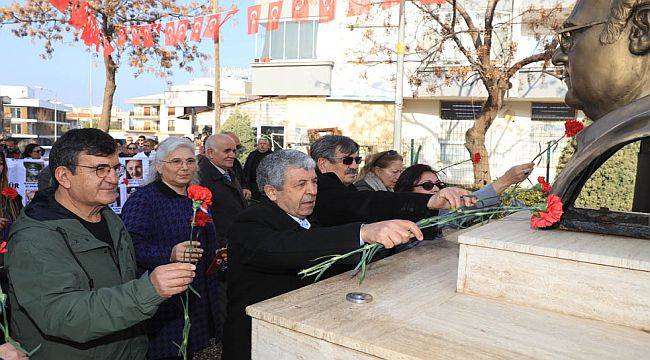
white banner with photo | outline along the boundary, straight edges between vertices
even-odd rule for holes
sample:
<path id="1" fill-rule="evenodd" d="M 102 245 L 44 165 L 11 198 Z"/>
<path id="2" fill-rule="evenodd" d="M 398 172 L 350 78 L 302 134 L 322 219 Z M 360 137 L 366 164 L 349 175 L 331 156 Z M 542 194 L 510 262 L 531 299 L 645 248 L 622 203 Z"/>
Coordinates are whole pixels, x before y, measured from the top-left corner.
<path id="1" fill-rule="evenodd" d="M 23 205 L 27 205 L 33 198 L 38 189 L 38 176 L 41 171 L 48 166 L 48 162 L 43 160 L 21 159 L 7 159 L 7 171 L 9 186 L 15 188 L 22 198 Z M 149 158 L 143 157 L 120 158 L 120 163 L 125 166 L 125 173 L 120 177 L 117 192 L 116 201 L 108 206 L 116 213 L 120 215 L 122 207 L 130 195 L 147 182 L 149 171 Z"/>

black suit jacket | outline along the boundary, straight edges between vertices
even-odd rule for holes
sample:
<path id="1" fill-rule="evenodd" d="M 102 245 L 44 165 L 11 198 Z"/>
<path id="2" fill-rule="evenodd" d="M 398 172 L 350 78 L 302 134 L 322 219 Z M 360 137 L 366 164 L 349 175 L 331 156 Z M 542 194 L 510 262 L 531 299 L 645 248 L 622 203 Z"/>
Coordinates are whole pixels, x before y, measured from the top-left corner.
<path id="1" fill-rule="evenodd" d="M 318 190 L 314 216 L 322 226 L 333 226 L 353 222 L 373 222 L 394 219 L 405 219 L 415 221 L 437 215 L 439 211 L 427 209 L 427 204 L 431 195 L 412 193 L 397 193 L 382 191 L 358 191 L 353 185 L 345 186 L 335 173 L 318 173 Z"/>
<path id="2" fill-rule="evenodd" d="M 220 247 L 227 246 L 227 234 L 237 214 L 241 212 L 246 206 L 246 202 L 241 191 L 241 188 L 237 179 L 231 172 L 232 181 L 228 181 L 214 165 L 210 161 L 207 157 L 201 157 L 199 161 L 198 181 L 200 185 L 206 187 L 211 191 L 213 198 L 210 210 Z"/>
<path id="3" fill-rule="evenodd" d="M 251 319 L 245 313 L 246 306 L 262 301 L 310 284 L 314 278 L 303 279 L 296 273 L 315 264 L 312 260 L 322 256 L 347 252 L 360 247 L 359 233 L 361 224 L 355 223 L 329 228 L 321 228 L 312 223 L 312 229 L 306 230 L 268 198 L 262 197 L 260 203 L 251 206 L 238 215 L 229 233 L 228 262 L 229 260 L 227 318 L 224 328 L 224 345 L 222 359 L 229 360 L 250 359 L 251 337 Z"/>

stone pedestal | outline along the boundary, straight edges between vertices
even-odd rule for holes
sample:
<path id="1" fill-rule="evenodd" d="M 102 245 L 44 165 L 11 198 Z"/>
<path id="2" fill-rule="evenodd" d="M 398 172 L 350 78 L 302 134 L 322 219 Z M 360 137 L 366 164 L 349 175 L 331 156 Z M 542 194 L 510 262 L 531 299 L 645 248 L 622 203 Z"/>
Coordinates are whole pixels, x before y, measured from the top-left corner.
<path id="1" fill-rule="evenodd" d="M 252 345 L 253 359 L 520 359 L 643 359 L 650 355 L 650 334 L 632 327 L 572 316 L 503 300 L 511 300 L 504 297 L 496 299 L 456 292 L 459 248 L 457 243 L 445 242 L 425 242 L 420 246 L 372 264 L 364 283 L 360 286 L 357 279 L 343 274 L 248 307 L 246 312 L 253 318 Z M 346 293 L 357 291 L 371 294 L 375 300 L 366 304 L 356 304 L 346 301 Z M 474 284 L 466 270 L 461 270 L 467 285 Z M 479 229 L 466 233 L 462 239 L 472 238 Z M 474 258 L 466 252 L 464 261 Z M 545 282 L 543 275 L 535 281 Z"/>
<path id="2" fill-rule="evenodd" d="M 491 223 L 459 236 L 460 249 L 457 290 L 462 293 L 482 296 L 550 310 L 561 313 L 623 325 L 650 331 L 650 240 L 556 230 L 541 231 L 530 229 L 529 214 L 514 214 L 505 219 Z"/>

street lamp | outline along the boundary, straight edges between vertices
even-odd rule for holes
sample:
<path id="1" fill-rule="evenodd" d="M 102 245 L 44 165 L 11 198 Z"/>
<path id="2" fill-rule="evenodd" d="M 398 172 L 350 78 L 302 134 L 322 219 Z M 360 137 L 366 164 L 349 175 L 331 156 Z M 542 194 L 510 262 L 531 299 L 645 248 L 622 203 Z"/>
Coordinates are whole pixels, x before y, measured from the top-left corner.
<path id="1" fill-rule="evenodd" d="M 48 103 L 49 102 L 54 105 L 54 142 L 56 142 L 58 135 L 58 131 L 57 127 L 58 123 L 57 118 L 57 105 L 62 104 L 58 99 L 57 93 L 49 89 L 42 86 L 36 85 L 33 86 L 36 90 L 47 91 L 54 95 L 54 99 L 48 99 Z"/>

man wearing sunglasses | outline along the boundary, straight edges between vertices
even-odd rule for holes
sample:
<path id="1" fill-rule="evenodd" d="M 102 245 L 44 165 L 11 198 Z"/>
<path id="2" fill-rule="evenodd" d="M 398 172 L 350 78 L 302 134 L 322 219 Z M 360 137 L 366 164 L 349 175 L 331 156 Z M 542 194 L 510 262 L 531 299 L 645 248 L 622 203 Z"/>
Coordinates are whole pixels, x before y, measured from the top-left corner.
<path id="1" fill-rule="evenodd" d="M 113 138 L 101 130 L 88 128 L 68 130 L 53 146 L 49 160 L 53 183 L 50 189 L 38 192 L 13 225 L 8 243 L 5 264 L 9 279 L 9 296 L 12 313 L 12 336 L 26 349 L 31 350 L 41 346 L 31 359 L 144 359 L 148 348 L 144 321 L 152 317 L 164 300 L 187 289 L 194 276 L 195 265 L 187 263 L 175 263 L 158 266 L 150 273 L 137 277 L 133 243 L 121 220 L 107 205 L 115 201 L 118 180 L 124 169 L 118 160 L 117 146 Z"/>
<path id="2" fill-rule="evenodd" d="M 352 185 L 356 178 L 361 160 L 359 156 L 359 145 L 353 140 L 348 137 L 337 135 L 327 135 L 314 142 L 311 146 L 311 156 L 317 165 L 318 183 L 318 194 L 314 211 L 314 216 L 322 226 L 334 226 L 357 221 L 370 222 L 392 219 L 404 219 L 416 221 L 425 218 L 436 215 L 438 209 L 471 206 L 476 202 L 467 190 L 452 187 L 443 189 L 435 195 L 415 194 L 405 193 L 401 194 L 379 191 L 359 191 Z"/>

